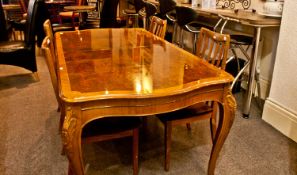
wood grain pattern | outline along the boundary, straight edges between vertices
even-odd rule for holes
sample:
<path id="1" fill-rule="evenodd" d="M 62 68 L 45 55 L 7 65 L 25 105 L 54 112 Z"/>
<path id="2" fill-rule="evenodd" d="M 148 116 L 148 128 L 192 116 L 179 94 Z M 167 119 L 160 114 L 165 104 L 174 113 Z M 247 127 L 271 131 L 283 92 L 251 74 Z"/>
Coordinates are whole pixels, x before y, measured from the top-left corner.
<path id="1" fill-rule="evenodd" d="M 98 118 L 117 116 L 143 116 L 173 111 L 206 101 L 218 101 L 221 111 L 218 131 L 213 146 L 209 164 L 209 174 L 213 174 L 218 154 L 229 131 L 234 117 L 234 110 L 232 105 L 227 105 L 227 98 L 230 93 L 229 87 L 233 80 L 232 76 L 224 71 L 158 37 L 143 29 L 137 28 L 130 29 L 96 29 L 55 33 L 57 53 L 60 96 L 68 112 L 63 126 L 63 141 L 70 164 L 71 172 L 78 175 L 84 174 L 84 169 L 81 148 L 81 130 L 89 122 Z"/>

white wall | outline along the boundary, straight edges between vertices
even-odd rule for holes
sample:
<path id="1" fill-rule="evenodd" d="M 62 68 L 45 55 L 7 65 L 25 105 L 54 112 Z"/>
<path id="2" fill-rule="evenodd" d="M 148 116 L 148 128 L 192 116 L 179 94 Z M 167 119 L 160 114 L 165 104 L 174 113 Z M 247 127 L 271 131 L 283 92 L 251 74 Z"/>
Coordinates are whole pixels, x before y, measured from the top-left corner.
<path id="1" fill-rule="evenodd" d="M 262 117 L 266 121 L 286 135 L 291 138 L 297 142 L 297 27 L 296 23 L 297 19 L 296 13 L 297 5 L 296 0 L 286 0 L 284 6 L 278 46 L 276 54 L 276 58 L 274 67 L 270 93 L 265 103 L 264 109 Z"/>

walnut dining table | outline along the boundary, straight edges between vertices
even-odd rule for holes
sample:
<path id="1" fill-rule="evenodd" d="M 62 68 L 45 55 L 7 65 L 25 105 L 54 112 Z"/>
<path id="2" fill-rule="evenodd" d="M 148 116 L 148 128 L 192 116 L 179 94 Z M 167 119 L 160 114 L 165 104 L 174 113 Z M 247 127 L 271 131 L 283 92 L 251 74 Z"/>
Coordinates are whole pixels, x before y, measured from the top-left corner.
<path id="1" fill-rule="evenodd" d="M 62 131 L 62 140 L 64 149 L 69 161 L 69 173 L 79 175 L 85 174 L 84 162 L 82 157 L 81 142 L 82 129 L 87 123 L 99 118 L 117 116 L 150 116 L 177 110 L 203 101 L 216 101 L 219 105 L 219 118 L 217 130 L 210 155 L 208 167 L 208 174 L 214 174 L 216 162 L 220 151 L 232 125 L 235 114 L 236 102 L 229 88 L 233 79 L 231 75 L 222 70 L 160 38 L 143 29 L 137 28 L 129 29 L 95 29 L 60 32 L 55 34 L 58 74 L 60 97 L 65 108 L 65 116 Z"/>

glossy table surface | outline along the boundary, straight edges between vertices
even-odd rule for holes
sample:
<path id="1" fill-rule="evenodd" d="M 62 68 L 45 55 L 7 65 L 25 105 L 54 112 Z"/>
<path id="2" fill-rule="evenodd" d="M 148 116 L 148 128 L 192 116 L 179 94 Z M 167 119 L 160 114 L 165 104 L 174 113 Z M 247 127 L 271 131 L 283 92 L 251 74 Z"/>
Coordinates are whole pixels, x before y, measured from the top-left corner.
<path id="1" fill-rule="evenodd" d="M 215 83 L 219 80 L 225 82 L 231 81 L 232 77 L 224 71 L 218 69 L 184 50 L 178 49 L 173 45 L 152 35 L 147 31 L 140 29 L 102 29 L 98 30 L 92 30 L 67 32 L 67 35 L 58 32 L 57 39 L 63 41 L 57 46 L 64 52 L 59 54 L 59 58 L 63 58 L 60 62 L 60 74 L 63 79 L 62 98 L 68 101 L 83 101 L 98 97 L 103 98 L 123 97 L 136 96 L 140 98 L 144 96 L 159 96 L 188 91 L 197 86 L 201 86 L 205 83 L 209 84 Z"/>
<path id="2" fill-rule="evenodd" d="M 77 31 L 59 32 L 55 34 L 59 89 L 65 115 L 63 123 L 62 134 L 63 147 L 69 161 L 69 173 L 80 175 L 85 174 L 81 145 L 81 138 L 82 128 L 88 123 L 101 117 L 124 116 L 153 116 L 157 114 L 173 111 L 205 101 L 214 101 L 218 103 L 220 112 L 216 135 L 209 159 L 208 170 L 209 175 L 214 174 L 216 162 L 220 151 L 232 125 L 235 114 L 236 103 L 229 88 L 234 77 L 224 71 L 160 38 L 141 28 L 127 29 L 121 29 L 93 29 Z"/>

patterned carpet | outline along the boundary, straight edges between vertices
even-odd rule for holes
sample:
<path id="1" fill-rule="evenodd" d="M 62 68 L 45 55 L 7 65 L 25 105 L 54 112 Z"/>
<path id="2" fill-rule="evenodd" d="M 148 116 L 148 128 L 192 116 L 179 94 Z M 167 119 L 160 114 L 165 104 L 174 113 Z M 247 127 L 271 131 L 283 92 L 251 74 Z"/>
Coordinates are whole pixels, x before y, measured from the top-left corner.
<path id="1" fill-rule="evenodd" d="M 21 68 L 10 66 L 0 65 L 0 117 L 1 121 L 0 128 L 0 175 L 66 175 L 68 166 L 67 158 L 61 155 L 61 140 L 58 131 L 59 115 L 53 89 L 51 85 L 49 74 L 43 56 L 38 56 L 38 69 L 39 81 L 29 72 Z M 253 103 L 250 119 L 242 119 L 241 114 L 241 105 L 242 93 L 237 93 L 236 97 L 238 105 L 234 124 L 222 150 L 217 163 L 216 174 L 225 175 L 251 174 L 270 175 L 274 174 L 281 175 L 297 175 L 297 144 L 261 120 L 261 111 L 256 103 Z M 155 117 L 150 117 L 148 123 L 148 130 L 140 133 L 140 170 L 139 175 L 153 175 L 157 174 L 176 175 L 207 174 L 208 159 L 212 145 L 210 135 L 208 121 L 203 121 L 192 125 L 192 131 L 188 132 L 186 128 L 182 126 L 173 128 L 173 138 L 171 156 L 171 166 L 169 172 L 165 172 L 163 168 L 164 155 L 163 126 Z M 131 152 L 131 138 L 108 142 L 95 143 L 83 146 L 83 153 L 88 175 L 121 175 L 132 174 Z"/>

